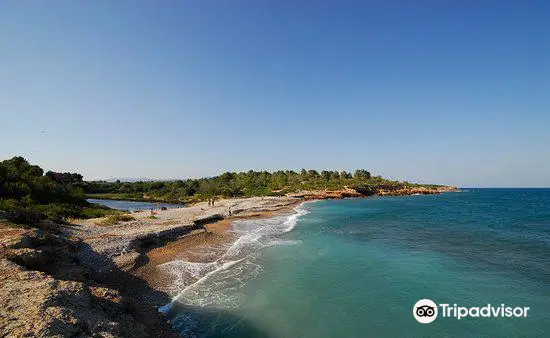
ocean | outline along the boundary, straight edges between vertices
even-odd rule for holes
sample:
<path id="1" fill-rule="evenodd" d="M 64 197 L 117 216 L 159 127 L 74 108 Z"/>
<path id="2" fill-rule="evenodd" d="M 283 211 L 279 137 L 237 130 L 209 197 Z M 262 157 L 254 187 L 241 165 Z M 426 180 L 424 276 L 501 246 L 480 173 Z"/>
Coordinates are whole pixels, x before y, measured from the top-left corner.
<path id="1" fill-rule="evenodd" d="M 190 337 L 503 337 L 549 337 L 550 330 L 550 189 L 464 189 L 463 192 L 429 195 L 322 201 L 304 203 L 292 214 L 272 218 L 235 221 L 232 230 L 238 239 L 224 247 L 206 248 L 204 254 L 211 250 L 221 253 L 216 261 L 209 263 L 175 261 L 162 266 L 178 277 L 177 296 L 172 303 L 163 308 L 179 331 Z M 445 317 L 440 305 L 438 317 L 429 324 L 419 323 L 413 315 L 415 302 L 427 298 L 438 304 L 461 307 L 528 307 L 527 317 Z"/>

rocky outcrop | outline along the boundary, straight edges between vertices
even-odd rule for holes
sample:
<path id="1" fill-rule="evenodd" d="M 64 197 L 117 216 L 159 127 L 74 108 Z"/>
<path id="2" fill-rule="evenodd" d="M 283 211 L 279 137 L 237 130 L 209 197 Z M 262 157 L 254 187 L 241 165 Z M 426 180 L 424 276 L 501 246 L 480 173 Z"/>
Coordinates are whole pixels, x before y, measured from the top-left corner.
<path id="1" fill-rule="evenodd" d="M 155 295 L 147 290 L 147 285 L 120 270 L 112 263 L 110 275 L 96 275 L 87 267 L 80 265 L 74 254 L 82 248 L 83 244 L 57 235 L 34 229 L 15 228 L 0 221 L 0 337 L 88 337 L 148 337 L 153 336 L 174 337 L 178 336 L 152 306 L 156 302 L 150 303 L 139 297 L 128 298 L 125 294 L 130 294 L 135 291 L 139 295 Z M 130 291 L 124 288 L 125 284 L 135 288 Z"/>
<path id="2" fill-rule="evenodd" d="M 210 213 L 212 214 L 207 214 L 196 217 L 192 222 L 196 225 L 202 225 L 215 222 L 224 219 L 224 215 L 220 213 Z"/>
<path id="3" fill-rule="evenodd" d="M 16 249 L 7 250 L 5 254 L 6 258 L 24 267 L 37 270 L 49 263 L 51 256 L 44 252 L 45 251 L 29 248 L 22 248 Z"/>
<path id="4" fill-rule="evenodd" d="M 441 186 L 433 187 L 417 186 L 419 187 L 413 186 L 402 186 L 404 187 L 392 188 L 384 188 L 378 189 L 376 194 L 380 196 L 399 196 L 408 195 L 423 194 L 421 195 L 430 194 L 438 194 L 446 192 L 458 191 L 457 187 Z"/>
<path id="5" fill-rule="evenodd" d="M 16 337 L 27 336 L 65 337 L 94 335 L 106 337 L 128 336 L 137 337 L 147 337 L 144 327 L 134 319 L 126 312 L 119 291 L 101 287 L 90 287 L 81 282 L 57 280 L 43 272 L 27 270 L 3 257 L 0 261 L 0 335 L 7 335 Z"/>
<path id="6" fill-rule="evenodd" d="M 328 199 L 358 198 L 366 196 L 357 191 L 353 189 L 342 189 L 340 190 L 325 190 L 307 191 L 303 191 L 296 193 L 292 194 L 292 198 L 293 197 L 299 198 L 307 200 Z"/>
<path id="7" fill-rule="evenodd" d="M 389 186 L 358 186 L 353 188 L 349 188 L 337 190 L 323 190 L 303 191 L 289 195 L 292 197 L 308 200 L 333 199 L 356 198 L 362 198 L 375 195 L 384 196 L 396 196 L 420 194 L 439 194 L 445 192 L 458 191 L 457 187 L 441 186 L 430 187 L 424 186 L 413 186 L 397 185 Z"/>
<path id="8" fill-rule="evenodd" d="M 18 248 L 29 247 L 31 244 L 31 239 L 37 236 L 37 229 L 28 229 L 20 227 L 13 227 L 11 224 L 4 220 L 0 219 L 0 241 L 1 245 L 5 248 Z"/>

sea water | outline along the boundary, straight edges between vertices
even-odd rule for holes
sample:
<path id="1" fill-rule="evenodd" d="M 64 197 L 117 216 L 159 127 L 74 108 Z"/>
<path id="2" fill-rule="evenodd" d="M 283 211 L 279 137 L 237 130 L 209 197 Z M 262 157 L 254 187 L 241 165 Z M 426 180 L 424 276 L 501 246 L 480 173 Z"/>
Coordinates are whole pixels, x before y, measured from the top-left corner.
<path id="1" fill-rule="evenodd" d="M 222 247 L 203 249 L 205 255 L 217 252 L 217 259 L 208 263 L 178 261 L 165 264 L 165 268 L 177 276 L 175 300 L 165 309 L 176 328 L 186 336 L 197 337 L 497 337 L 550 337 L 550 189 L 466 189 L 462 192 L 431 195 L 323 201 L 301 204 L 293 214 L 266 219 L 236 221 L 233 227 L 237 240 Z M 413 316 L 413 306 L 418 300 L 427 298 L 435 302 L 468 307 L 499 306 L 530 307 L 527 317 L 465 318 L 445 318 L 440 314 L 431 324 L 420 324 Z"/>

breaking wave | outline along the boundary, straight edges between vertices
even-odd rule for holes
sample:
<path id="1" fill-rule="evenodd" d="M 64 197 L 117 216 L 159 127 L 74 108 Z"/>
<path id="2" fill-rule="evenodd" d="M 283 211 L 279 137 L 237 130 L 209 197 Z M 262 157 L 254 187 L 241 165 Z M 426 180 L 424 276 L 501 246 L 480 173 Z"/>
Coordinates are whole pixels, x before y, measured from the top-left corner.
<path id="1" fill-rule="evenodd" d="M 200 252 L 193 252 L 206 258 L 215 253 L 218 258 L 210 262 L 195 262 L 178 260 L 159 265 L 159 268 L 163 269 L 175 277 L 175 296 L 171 302 L 158 310 L 167 313 L 175 302 L 196 306 L 205 306 L 209 305 L 227 308 L 238 306 L 240 296 L 238 289 L 263 272 L 263 267 L 257 262 L 258 254 L 261 249 L 276 245 L 292 245 L 301 243 L 301 241 L 284 239 L 282 235 L 293 230 L 297 224 L 300 217 L 308 213 L 301 204 L 295 208 L 295 212 L 292 214 L 263 219 L 238 220 L 233 222 L 231 231 L 235 234 L 237 238 L 234 242 L 217 246 L 202 247 Z"/>

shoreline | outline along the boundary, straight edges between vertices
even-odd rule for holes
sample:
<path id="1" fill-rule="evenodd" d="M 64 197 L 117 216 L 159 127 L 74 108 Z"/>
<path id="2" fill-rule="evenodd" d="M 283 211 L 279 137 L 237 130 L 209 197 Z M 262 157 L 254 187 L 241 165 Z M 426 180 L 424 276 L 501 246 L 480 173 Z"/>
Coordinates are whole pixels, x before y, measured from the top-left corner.
<path id="1" fill-rule="evenodd" d="M 216 254 L 212 248 L 222 246 L 234 240 L 234 235 L 229 231 L 234 220 L 245 219 L 264 219 L 293 212 L 295 207 L 307 201 L 330 199 L 347 199 L 375 197 L 438 194 L 460 190 L 453 187 L 442 187 L 432 188 L 419 187 L 391 191 L 382 189 L 373 195 L 365 195 L 349 189 L 334 191 L 306 191 L 285 197 L 254 197 L 217 200 L 215 206 L 208 206 L 206 202 L 200 202 L 193 205 L 158 212 L 155 219 L 150 219 L 149 211 L 132 212 L 136 220 L 109 227 L 103 233 L 85 237 L 80 232 L 79 237 L 87 238 L 94 250 L 108 255 L 119 268 L 144 281 L 154 290 L 174 295 L 173 276 L 156 268 L 161 265 L 176 260 L 183 260 L 204 263 L 215 261 Z M 193 253 L 194 249 L 208 248 L 212 249 L 211 260 Z M 81 225 L 89 225 L 95 220 L 84 220 Z M 231 208 L 233 215 L 228 215 Z M 141 228 L 143 232 L 135 230 Z"/>
<path id="2" fill-rule="evenodd" d="M 297 206 L 301 205 L 305 201 L 299 201 L 272 211 L 266 211 L 244 216 L 238 216 L 221 220 L 205 225 L 207 232 L 200 230 L 195 231 L 163 246 L 150 250 L 145 254 L 147 262 L 143 265 L 132 271 L 131 273 L 144 280 L 153 288 L 160 291 L 167 292 L 173 299 L 175 277 L 168 272 L 158 268 L 163 264 L 179 260 L 183 260 L 201 263 L 208 263 L 213 262 L 225 253 L 225 251 L 214 252 L 208 256 L 197 254 L 192 250 L 199 249 L 217 247 L 229 245 L 239 238 L 235 234 L 230 232 L 234 221 L 256 219 L 266 219 L 282 215 L 287 215 L 292 214 Z"/>
<path id="3" fill-rule="evenodd" d="M 459 191 L 461 190 L 451 187 L 441 187 L 432 190 L 421 187 L 420 189 L 410 189 L 393 191 L 383 190 L 371 196 L 348 196 L 349 191 L 309 192 L 309 195 L 293 195 L 297 200 L 292 203 L 273 210 L 252 212 L 248 212 L 243 215 L 235 215 L 210 223 L 203 224 L 206 230 L 195 230 L 163 245 L 152 249 L 143 254 L 145 257 L 143 265 L 130 270 L 132 274 L 146 281 L 153 289 L 167 293 L 173 298 L 177 296 L 174 284 L 176 278 L 168 272 L 157 268 L 164 264 L 178 260 L 189 261 L 199 263 L 212 263 L 223 254 L 213 252 L 208 257 L 194 253 L 194 249 L 210 248 L 222 245 L 230 244 L 237 239 L 230 231 L 233 221 L 245 219 L 265 219 L 281 215 L 294 213 L 296 207 L 306 202 L 328 199 L 349 199 L 375 197 L 424 195 Z M 270 197 L 276 199 L 281 197 Z"/>

